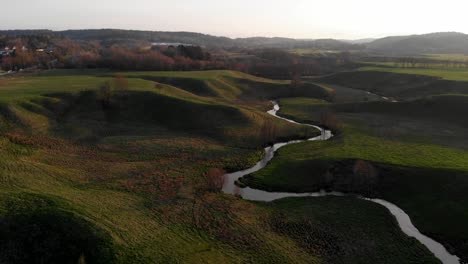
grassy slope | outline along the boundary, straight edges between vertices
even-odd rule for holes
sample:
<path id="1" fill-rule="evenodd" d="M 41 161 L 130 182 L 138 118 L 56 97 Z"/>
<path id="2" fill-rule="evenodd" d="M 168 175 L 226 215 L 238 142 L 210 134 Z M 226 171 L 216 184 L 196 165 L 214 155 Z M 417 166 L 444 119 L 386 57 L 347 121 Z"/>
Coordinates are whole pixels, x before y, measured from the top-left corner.
<path id="1" fill-rule="evenodd" d="M 427 234 L 444 242 L 460 256 L 467 257 L 468 249 L 465 238 L 468 237 L 468 229 L 466 229 L 468 200 L 465 189 L 468 184 L 468 151 L 436 145 L 415 135 L 398 134 L 385 137 L 377 131 L 384 125 L 395 127 L 396 123 L 392 123 L 392 119 L 381 115 L 377 117 L 380 121 L 378 127 L 374 126 L 367 115 L 359 116 L 359 112 L 355 112 L 352 119 L 345 114 L 337 113 L 346 123 L 343 135 L 329 142 L 312 142 L 304 144 L 292 145 L 280 150 L 277 158 L 265 169 L 246 179 L 243 183 L 266 189 L 297 191 L 311 191 L 330 186 L 324 183 L 324 173 L 331 167 L 336 166 L 338 160 L 361 159 L 371 161 L 380 168 L 380 178 L 377 185 L 376 195 L 395 203 L 409 213 L 418 228 Z M 319 106 L 310 105 L 316 102 L 309 99 L 297 98 L 281 100 L 282 107 L 281 114 L 305 121 L 317 119 Z M 354 191 L 338 182 L 333 188 L 343 188 L 348 191 Z M 418 126 L 420 122 L 413 119 L 412 126 Z M 431 131 L 422 131 L 427 135 Z"/>
<path id="2" fill-rule="evenodd" d="M 321 247 L 323 243 L 336 242 L 327 238 L 313 241 L 311 245 L 298 244 L 294 229 L 286 229 L 287 234 L 271 228 L 269 221 L 271 213 L 284 209 L 285 203 L 267 205 L 251 203 L 217 194 L 193 196 L 193 186 L 208 168 L 224 167 L 230 170 L 248 166 L 259 159 L 259 148 L 265 141 L 257 134 L 265 120 L 273 120 L 277 128 L 277 138 L 303 134 L 303 129 L 265 115 L 264 110 L 270 107 L 269 103 L 249 103 L 249 101 L 264 100 L 266 90 L 276 84 L 283 90 L 288 82 L 267 80 L 239 73 L 222 71 L 198 72 L 128 73 L 130 91 L 157 100 L 162 99 L 200 107 L 198 111 L 205 111 L 205 107 L 234 108 L 249 120 L 231 123 L 232 128 L 217 134 L 229 136 L 227 141 L 186 130 L 167 126 L 166 120 L 141 117 L 130 120 L 124 116 L 137 113 L 144 116 L 136 104 L 130 110 L 125 107 L 117 119 L 107 119 L 105 113 L 97 105 L 91 93 L 79 93 L 95 89 L 114 74 L 106 71 L 52 71 L 33 76 L 18 75 L 0 80 L 0 100 L 2 104 L 0 148 L 1 201 L 8 201 L 19 195 L 30 194 L 34 203 L 47 199 L 53 201 L 60 209 L 77 215 L 110 235 L 115 248 L 118 263 L 191 263 L 196 262 L 229 263 L 327 263 L 331 259 L 341 262 L 334 253 L 310 250 L 310 245 Z M 359 241 L 361 248 L 352 248 L 356 241 L 353 234 L 341 236 L 341 232 L 333 233 L 347 258 L 360 263 L 366 259 L 371 263 L 411 258 L 418 262 L 434 261 L 420 245 L 407 239 L 397 228 L 387 212 L 368 203 L 334 199 L 314 202 L 306 200 L 288 201 L 288 208 L 296 208 L 290 221 L 320 218 L 319 231 L 352 226 L 354 230 L 363 230 L 367 235 Z M 205 82 L 216 93 L 217 97 L 204 97 L 170 85 L 160 85 L 137 76 L 155 76 L 167 78 L 191 78 Z M 182 186 L 173 194 L 171 190 L 172 179 L 182 179 Z M 387 235 L 387 242 L 398 246 L 381 248 L 380 237 Z M 339 222 L 336 213 L 353 216 L 350 221 Z M 179 114 L 197 117 L 197 112 L 188 110 Z M 249 88 L 254 83 L 262 91 L 258 93 Z M 118 96 L 112 98 L 113 102 L 125 106 Z M 7 207 L 5 203 L 0 203 L 0 212 L 4 213 Z M 363 225 L 365 221 L 378 222 L 375 226 Z M 358 209 L 366 212 L 364 220 L 361 214 L 354 214 Z M 18 206 L 23 206 L 24 201 L 13 201 Z M 385 252 L 387 259 L 381 259 L 381 252 Z M 326 210 L 332 206 L 343 210 Z"/>

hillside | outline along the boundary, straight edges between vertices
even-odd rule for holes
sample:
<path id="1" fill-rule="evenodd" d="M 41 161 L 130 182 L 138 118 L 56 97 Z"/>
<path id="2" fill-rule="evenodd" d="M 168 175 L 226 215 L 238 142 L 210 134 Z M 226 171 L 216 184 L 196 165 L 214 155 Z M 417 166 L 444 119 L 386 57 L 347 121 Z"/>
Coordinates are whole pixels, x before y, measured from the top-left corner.
<path id="1" fill-rule="evenodd" d="M 407 55 L 430 54 L 449 54 L 451 53 L 464 54 L 468 53 L 468 35 L 462 33 L 448 32 L 442 33 L 434 33 L 421 35 L 399 36 L 382 38 L 366 44 L 367 49 L 372 52 L 377 52 L 392 55 Z"/>

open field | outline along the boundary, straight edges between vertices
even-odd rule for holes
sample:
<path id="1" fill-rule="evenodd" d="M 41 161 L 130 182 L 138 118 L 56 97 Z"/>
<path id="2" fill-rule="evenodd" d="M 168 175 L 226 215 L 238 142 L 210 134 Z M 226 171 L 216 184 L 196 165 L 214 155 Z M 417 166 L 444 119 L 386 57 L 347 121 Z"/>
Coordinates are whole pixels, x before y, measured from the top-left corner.
<path id="1" fill-rule="evenodd" d="M 463 145 L 466 139 L 460 139 L 459 146 L 453 146 L 454 138 L 443 135 L 447 129 L 462 137 L 464 129 L 455 125 L 456 121 L 447 126 L 431 112 L 424 120 L 421 116 L 408 116 L 403 119 L 392 115 L 391 111 L 360 111 L 364 108 L 357 107 L 350 113 L 343 111 L 340 105 L 333 106 L 308 99 L 295 98 L 281 100 L 282 109 L 280 114 L 301 121 L 317 121 L 323 108 L 333 108 L 344 124 L 344 128 L 341 134 L 330 142 L 314 142 L 292 145 L 280 150 L 276 159 L 263 170 L 241 181 L 247 185 L 269 190 L 306 192 L 327 189 L 355 192 L 382 198 L 395 203 L 407 212 L 421 231 L 441 241 L 462 258 L 467 258 L 468 250 L 466 242 L 468 231 L 465 224 L 468 220 L 467 210 L 468 200 L 466 189 L 468 182 L 468 153 Z M 374 178 L 364 180 L 352 175 L 358 159 L 372 163 L 378 172 Z M 402 107 L 401 112 L 410 113 L 419 107 L 416 101 L 411 111 Z M 391 104 L 390 103 L 362 103 L 362 105 Z M 425 134 L 423 138 L 417 132 Z"/>
<path id="2" fill-rule="evenodd" d="M 431 76 L 441 78 L 446 80 L 459 81 L 468 81 L 468 69 L 464 68 L 452 68 L 442 67 L 435 69 L 429 68 L 431 69 L 423 68 L 408 68 L 388 67 L 370 66 L 366 66 L 368 67 L 363 67 L 358 70 L 365 71 L 373 71 L 388 72 L 405 74 L 409 74 Z"/>
<path id="3" fill-rule="evenodd" d="M 468 54 L 429 54 L 422 57 L 425 57 L 438 60 L 442 60 L 447 61 L 445 60 L 452 61 L 468 61 Z"/>

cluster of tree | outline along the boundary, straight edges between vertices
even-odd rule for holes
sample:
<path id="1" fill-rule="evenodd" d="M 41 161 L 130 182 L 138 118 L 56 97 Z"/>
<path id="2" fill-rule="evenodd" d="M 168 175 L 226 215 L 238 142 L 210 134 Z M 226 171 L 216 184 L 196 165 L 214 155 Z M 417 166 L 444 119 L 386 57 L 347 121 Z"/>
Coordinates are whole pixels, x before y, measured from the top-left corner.
<path id="1" fill-rule="evenodd" d="M 228 66 L 232 69 L 246 72 L 250 74 L 275 79 L 293 79 L 295 75 L 304 76 L 312 76 L 332 73 L 341 70 L 351 69 L 356 66 L 350 53 L 344 52 L 321 54 L 315 54 L 308 56 L 296 54 L 284 49 L 269 48 L 263 49 L 244 49 L 239 48 L 235 49 L 230 49 L 226 50 L 227 53 L 244 54 L 243 56 L 232 56 L 228 58 L 229 63 Z"/>
<path id="2" fill-rule="evenodd" d="M 10 38 L 2 42 L 17 47 L 22 47 L 12 56 L 0 58 L 1 68 L 4 70 L 16 70 L 23 69 L 35 66 L 46 69 L 55 68 L 107 68 L 121 70 L 195 70 L 218 69 L 226 68 L 225 62 L 221 61 L 213 60 L 208 52 L 197 46 L 188 46 L 180 45 L 176 47 L 172 46 L 157 46 L 152 48 L 143 46 L 132 47 L 115 45 L 108 47 L 96 41 L 75 41 L 63 38 L 59 39 L 45 38 L 47 41 L 39 42 L 37 38 L 20 37 L 18 38 Z M 39 49 L 38 47 L 48 47 Z"/>
<path id="3" fill-rule="evenodd" d="M 208 61 L 211 60 L 211 55 L 210 53 L 203 50 L 200 46 L 184 45 L 178 45 L 177 47 L 172 45 L 166 46 L 157 46 L 157 45 L 152 47 L 152 50 L 160 51 L 160 52 L 169 57 L 174 58 L 179 56 L 189 58 L 193 60 L 204 60 Z"/>

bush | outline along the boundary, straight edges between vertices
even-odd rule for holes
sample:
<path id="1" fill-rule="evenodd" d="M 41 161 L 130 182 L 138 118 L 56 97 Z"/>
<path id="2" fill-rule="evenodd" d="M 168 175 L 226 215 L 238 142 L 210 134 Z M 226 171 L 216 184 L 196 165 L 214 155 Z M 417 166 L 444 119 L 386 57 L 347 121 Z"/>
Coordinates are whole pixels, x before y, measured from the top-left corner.
<path id="1" fill-rule="evenodd" d="M 208 171 L 203 177 L 203 179 L 201 183 L 201 189 L 205 191 L 212 192 L 220 192 L 223 187 L 224 183 L 225 183 L 224 176 L 226 172 L 222 169 L 216 168 L 212 168 L 208 170 Z"/>

